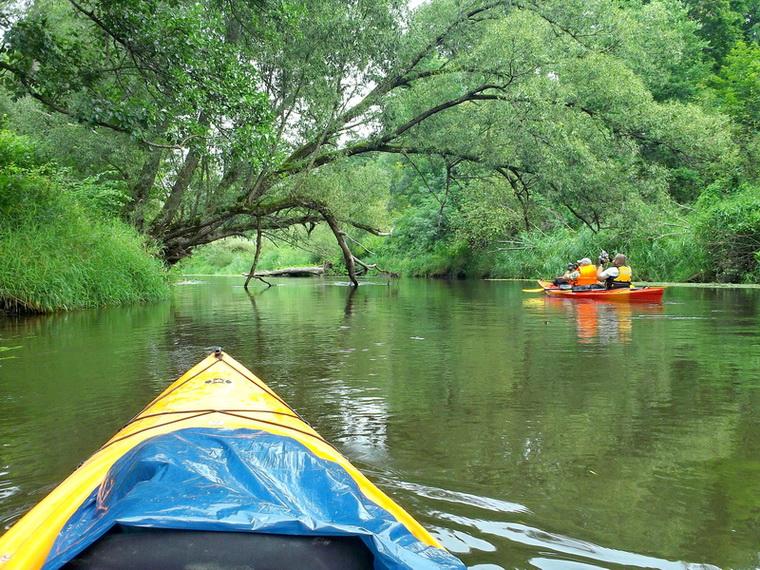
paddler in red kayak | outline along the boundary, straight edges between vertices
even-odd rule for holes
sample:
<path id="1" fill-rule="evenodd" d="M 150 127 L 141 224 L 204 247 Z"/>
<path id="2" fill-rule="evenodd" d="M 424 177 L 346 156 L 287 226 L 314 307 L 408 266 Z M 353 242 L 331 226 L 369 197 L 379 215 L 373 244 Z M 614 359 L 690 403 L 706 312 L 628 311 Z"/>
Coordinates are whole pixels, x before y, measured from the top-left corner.
<path id="1" fill-rule="evenodd" d="M 570 289 L 578 275 L 578 262 L 568 263 L 566 270 L 562 276 L 558 277 L 553 280 L 553 284 L 561 288 Z"/>
<path id="2" fill-rule="evenodd" d="M 578 261 L 578 275 L 575 279 L 574 284 L 577 287 L 590 287 L 598 285 L 597 268 L 592 262 L 590 258 L 583 258 Z"/>
<path id="3" fill-rule="evenodd" d="M 564 288 L 576 288 L 581 287 L 585 289 L 594 286 L 598 286 L 597 272 L 597 268 L 592 262 L 590 258 L 582 258 L 574 264 L 569 264 L 568 269 L 563 276 L 554 280 L 554 284 Z"/>
<path id="4" fill-rule="evenodd" d="M 597 275 L 598 280 L 605 283 L 607 289 L 630 288 L 632 285 L 632 270 L 627 264 L 627 259 L 625 255 L 621 253 L 617 253 L 613 259 L 611 266 L 605 269 L 604 264 L 609 262 L 609 255 L 604 250 L 599 259 L 600 263 Z"/>

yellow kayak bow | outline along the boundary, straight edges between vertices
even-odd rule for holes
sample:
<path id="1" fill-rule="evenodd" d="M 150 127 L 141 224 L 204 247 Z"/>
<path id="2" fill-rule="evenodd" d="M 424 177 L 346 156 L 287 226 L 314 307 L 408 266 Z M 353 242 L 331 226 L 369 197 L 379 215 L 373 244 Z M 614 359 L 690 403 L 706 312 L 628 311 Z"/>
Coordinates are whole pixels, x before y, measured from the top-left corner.
<path id="1" fill-rule="evenodd" d="M 358 535 L 385 567 L 463 568 L 418 522 L 378 488 L 283 401 L 270 387 L 227 354 L 219 349 L 183 374 L 0 538 L 0 569 L 57 568 L 97 542 L 102 534 L 124 526 L 194 530 L 216 530 L 294 535 Z M 219 502 L 235 504 L 234 518 L 218 507 Z M 151 465 L 148 476 L 134 465 Z M 134 484 L 135 473 L 140 473 L 139 485 Z M 309 498 L 298 503 L 299 493 Z M 192 507 L 192 516 L 181 514 Z M 184 471 L 191 464 L 191 477 Z"/>

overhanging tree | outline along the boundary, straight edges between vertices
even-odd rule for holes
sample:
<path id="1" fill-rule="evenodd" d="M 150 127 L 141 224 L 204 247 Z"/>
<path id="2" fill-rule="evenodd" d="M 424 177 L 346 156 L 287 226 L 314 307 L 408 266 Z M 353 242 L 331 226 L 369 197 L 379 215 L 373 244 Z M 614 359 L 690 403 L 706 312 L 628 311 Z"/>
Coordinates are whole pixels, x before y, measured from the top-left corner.
<path id="1" fill-rule="evenodd" d="M 176 262 L 200 245 L 228 236 L 280 230 L 299 224 L 327 223 L 340 246 L 351 278 L 356 284 L 354 256 L 345 234 L 349 227 L 381 234 L 376 218 L 367 214 L 365 193 L 373 183 L 350 178 L 361 156 L 379 152 L 443 157 L 447 165 L 477 164 L 503 177 L 524 201 L 537 191 L 564 206 L 592 228 L 602 206 L 646 193 L 665 191 L 669 169 L 685 166 L 708 173 L 718 157 L 731 154 L 721 121 L 686 104 L 655 100 L 652 91 L 663 97 L 661 73 L 677 70 L 673 54 L 690 54 L 690 28 L 672 26 L 684 13 L 652 9 L 652 5 L 601 0 L 565 2 L 435 1 L 412 13 L 398 0 L 322 0 L 296 1 L 210 0 L 199 2 L 140 0 L 37 0 L 5 36 L 0 62 L 7 84 L 57 112 L 98 128 L 106 140 L 138 147 L 142 164 L 127 169 L 132 196 L 128 218 L 158 241 L 168 262 Z"/>

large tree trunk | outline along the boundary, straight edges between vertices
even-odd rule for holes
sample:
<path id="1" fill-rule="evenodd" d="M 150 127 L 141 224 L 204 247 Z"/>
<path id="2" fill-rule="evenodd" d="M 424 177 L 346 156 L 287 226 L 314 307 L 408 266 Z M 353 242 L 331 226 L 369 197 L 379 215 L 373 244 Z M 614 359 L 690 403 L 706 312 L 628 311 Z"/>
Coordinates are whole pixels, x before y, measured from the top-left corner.
<path id="1" fill-rule="evenodd" d="M 185 192 L 189 185 L 201 159 L 201 153 L 195 147 L 188 151 L 188 152 L 181 168 L 176 178 L 169 195 L 160 213 L 151 226 L 151 234 L 158 238 L 173 220 L 178 210 Z"/>
<path id="2" fill-rule="evenodd" d="M 349 278 L 354 288 L 359 286 L 357 278 L 354 257 L 345 239 L 345 235 L 341 230 L 336 219 L 328 209 L 324 208 L 318 208 L 320 213 L 328 224 L 334 235 L 342 251 Z"/>
<path id="3" fill-rule="evenodd" d="M 150 150 L 141 170 L 137 181 L 132 189 L 132 212 L 131 217 L 133 225 L 142 232 L 144 224 L 144 209 L 159 170 L 163 153 L 162 149 L 155 148 Z"/>

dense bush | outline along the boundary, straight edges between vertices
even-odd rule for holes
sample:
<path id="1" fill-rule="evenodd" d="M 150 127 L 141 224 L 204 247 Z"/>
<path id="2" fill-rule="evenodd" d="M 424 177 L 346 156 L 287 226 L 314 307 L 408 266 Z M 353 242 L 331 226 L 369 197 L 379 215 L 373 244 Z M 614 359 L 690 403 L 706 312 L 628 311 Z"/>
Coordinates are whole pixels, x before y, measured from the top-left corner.
<path id="1" fill-rule="evenodd" d="M 440 216 L 437 204 L 424 202 L 406 208 L 397 216 L 392 237 L 363 236 L 361 240 L 371 253 L 363 252 L 362 258 L 386 270 L 412 276 L 527 278 L 544 278 L 560 274 L 568 263 L 587 256 L 595 260 L 601 250 L 626 253 L 634 270 L 634 279 L 641 281 L 689 281 L 760 282 L 760 188 L 746 183 L 733 193 L 716 189 L 706 192 L 688 214 L 662 205 L 649 206 L 639 205 L 639 214 L 629 213 L 628 224 L 618 224 L 622 229 L 605 229 L 595 232 L 585 226 L 560 225 L 552 228 L 506 232 L 488 231 L 489 239 L 471 239 L 471 233 L 457 231 L 452 225 L 461 221 L 457 210 Z M 233 274 L 245 273 L 249 268 L 256 248 L 251 241 L 233 238 L 202 248 L 179 266 L 184 273 Z M 259 269 L 273 269 L 288 266 L 317 264 L 329 260 L 334 263 L 334 273 L 344 271 L 339 251 L 327 234 L 319 238 L 323 252 L 320 256 L 288 245 L 277 247 L 266 241 L 259 265 Z"/>
<path id="2" fill-rule="evenodd" d="M 66 173 L 52 166 L 38 166 L 33 163 L 34 149 L 27 140 L 5 131 L 0 131 L 0 252 L 0 306 L 13 310 L 40 312 L 155 300 L 168 294 L 166 275 L 162 265 L 152 254 L 142 238 L 129 226 L 107 215 L 121 203 L 117 189 L 110 185 L 99 185 L 97 180 L 73 181 L 67 179 Z"/>
<path id="3" fill-rule="evenodd" d="M 708 191 L 703 194 L 698 202 L 694 221 L 698 238 L 708 257 L 707 274 L 710 279 L 725 282 L 760 282 L 760 186 L 746 183 L 732 193 L 727 194 L 716 191 Z"/>
<path id="4" fill-rule="evenodd" d="M 485 238 L 471 239 L 473 232 L 434 232 L 436 220 L 420 209 L 408 210 L 398 220 L 392 237 L 377 245 L 378 255 L 374 259 L 383 267 L 409 275 L 422 276 L 458 276 L 512 278 L 545 278 L 562 273 L 568 262 L 584 257 L 596 259 L 602 248 L 612 253 L 623 252 L 628 255 L 638 280 L 663 281 L 688 281 L 705 280 L 710 277 L 707 244 L 699 240 L 692 220 L 680 216 L 672 209 L 639 205 L 640 212 L 627 214 L 628 224 L 619 224 L 624 229 L 604 229 L 595 232 L 586 226 L 574 227 L 568 224 L 528 231 L 520 230 L 518 224 L 490 225 Z M 455 220 L 462 218 L 456 210 L 451 215 Z M 478 221 L 473 219 L 468 223 L 475 227 Z M 492 212 L 487 220 L 498 219 Z"/>

